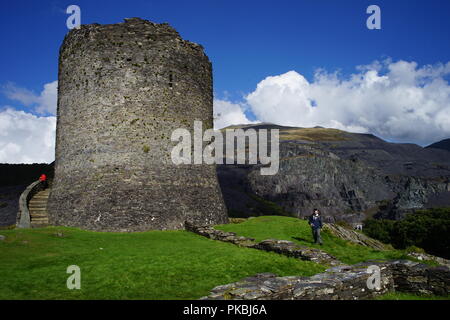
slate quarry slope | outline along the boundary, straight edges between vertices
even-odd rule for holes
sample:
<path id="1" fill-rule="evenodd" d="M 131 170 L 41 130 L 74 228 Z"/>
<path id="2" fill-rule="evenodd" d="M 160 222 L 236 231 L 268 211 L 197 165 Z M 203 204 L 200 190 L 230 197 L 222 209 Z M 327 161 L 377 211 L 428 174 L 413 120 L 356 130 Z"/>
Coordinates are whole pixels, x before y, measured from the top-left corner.
<path id="1" fill-rule="evenodd" d="M 386 218 L 399 219 L 412 210 L 438 206 L 442 207 L 450 206 L 450 151 L 431 148 L 423 148 L 414 144 L 404 144 L 390 143 L 370 134 L 351 133 L 335 129 L 320 128 L 296 128 L 265 124 L 258 125 L 232 126 L 236 128 L 270 129 L 275 128 L 280 130 L 280 168 L 278 174 L 271 176 L 260 175 L 258 166 L 246 165 L 220 165 L 217 170 L 223 194 L 228 209 L 246 216 L 251 215 L 255 196 L 274 202 L 295 217 L 304 217 L 310 215 L 313 208 L 318 208 L 322 211 L 325 221 L 332 222 L 342 220 L 352 223 L 360 222 L 371 216 Z"/>

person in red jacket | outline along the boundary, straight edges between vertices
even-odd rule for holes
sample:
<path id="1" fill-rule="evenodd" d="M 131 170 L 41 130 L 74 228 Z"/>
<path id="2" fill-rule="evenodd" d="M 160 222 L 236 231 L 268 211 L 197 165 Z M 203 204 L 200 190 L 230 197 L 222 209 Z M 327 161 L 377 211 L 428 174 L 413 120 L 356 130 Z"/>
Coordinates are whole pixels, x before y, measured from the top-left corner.
<path id="1" fill-rule="evenodd" d="M 39 182 L 40 180 L 44 188 L 47 188 L 48 184 L 47 182 L 47 178 L 45 174 L 41 174 L 41 177 L 40 175 Z"/>

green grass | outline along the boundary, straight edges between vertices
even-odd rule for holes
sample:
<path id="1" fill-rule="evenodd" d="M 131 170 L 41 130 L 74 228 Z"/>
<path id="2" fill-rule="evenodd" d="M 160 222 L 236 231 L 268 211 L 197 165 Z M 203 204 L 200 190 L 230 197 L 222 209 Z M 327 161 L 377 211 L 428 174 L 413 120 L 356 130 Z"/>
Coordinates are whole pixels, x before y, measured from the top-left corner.
<path id="1" fill-rule="evenodd" d="M 281 276 L 292 275 L 301 275 L 308 276 L 324 271 L 325 267 L 314 263 L 252 249 L 238 247 L 232 244 L 212 240 L 184 231 L 154 231 L 138 233 L 105 233 L 85 231 L 73 228 L 49 227 L 48 228 L 27 230 L 21 229 L 0 231 L 8 238 L 0 243 L 0 299 L 197 299 L 207 294 L 214 286 L 230 283 L 261 272 L 272 272 Z M 68 290 L 65 283 L 70 275 L 66 273 L 68 265 L 78 265 L 81 269 L 81 290 Z M 55 233 L 62 233 L 65 237 L 58 237 Z"/>
<path id="2" fill-rule="evenodd" d="M 264 272 L 272 272 L 281 276 L 294 275 L 310 276 L 324 271 L 326 266 L 253 249 L 241 248 L 229 243 L 211 240 L 186 231 L 153 231 L 137 233 L 110 233 L 83 231 L 75 228 L 50 227 L 41 229 L 18 229 L 0 231 L 8 238 L 0 243 L 0 299 L 197 299 L 208 294 L 213 287 L 240 280 L 245 277 Z M 217 229 L 235 232 L 239 235 L 252 237 L 259 241 L 270 238 L 289 240 L 299 244 L 319 248 L 330 253 L 343 262 L 351 264 L 372 259 L 406 259 L 404 252 L 399 250 L 379 251 L 346 242 L 323 231 L 324 246 L 313 245 L 311 231 L 306 221 L 290 217 L 272 216 L 260 216 L 240 223 L 216 226 Z M 67 290 L 66 281 L 69 276 L 66 272 L 69 265 L 78 265 L 81 269 L 81 290 Z M 390 300 L 431 299 L 448 299 L 448 297 L 420 296 L 402 293 L 390 293 L 377 298 Z M 60 238 L 56 233 L 64 233 Z"/>
<path id="3" fill-rule="evenodd" d="M 275 216 L 262 216 L 249 219 L 242 223 L 216 226 L 216 228 L 225 231 L 235 232 L 239 235 L 253 238 L 257 241 L 271 238 L 292 241 L 301 245 L 318 248 L 325 251 L 334 256 L 341 261 L 348 264 L 353 264 L 374 259 L 410 259 L 403 251 L 395 250 L 380 251 L 359 245 L 350 243 L 334 236 L 325 231 L 322 234 L 323 246 L 313 244 L 313 239 L 311 229 L 306 220 L 301 220 L 296 218 Z"/>
<path id="4" fill-rule="evenodd" d="M 345 132 L 337 129 L 322 128 L 291 128 L 285 129 L 280 130 L 280 140 L 297 140 L 320 141 L 341 141 L 350 139 L 347 137 Z"/>
<path id="5" fill-rule="evenodd" d="M 450 300 L 450 296 L 446 296 L 424 295 L 418 295 L 407 293 L 395 292 L 391 292 L 393 293 L 388 293 L 380 296 L 375 299 L 376 300 Z"/>

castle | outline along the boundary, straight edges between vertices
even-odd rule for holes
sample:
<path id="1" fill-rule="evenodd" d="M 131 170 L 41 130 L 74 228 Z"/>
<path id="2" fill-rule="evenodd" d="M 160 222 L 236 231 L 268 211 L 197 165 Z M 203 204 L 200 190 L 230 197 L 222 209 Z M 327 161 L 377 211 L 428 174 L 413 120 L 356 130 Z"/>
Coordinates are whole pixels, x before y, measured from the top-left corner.
<path id="1" fill-rule="evenodd" d="M 171 160 L 171 151 L 176 142 L 171 141 L 171 133 L 177 128 L 186 128 L 192 132 L 195 119 L 203 122 L 204 128 L 211 128 L 213 124 L 212 67 L 201 46 L 182 39 L 176 31 L 167 24 L 157 24 L 137 18 L 131 18 L 122 23 L 108 25 L 90 24 L 70 31 L 66 36 L 60 49 L 56 144 L 55 176 L 48 203 L 49 222 L 54 225 L 63 225 L 101 231 L 142 231 L 156 229 L 183 229 L 185 221 L 203 224 L 225 224 L 228 220 L 214 165 L 174 165 Z"/>

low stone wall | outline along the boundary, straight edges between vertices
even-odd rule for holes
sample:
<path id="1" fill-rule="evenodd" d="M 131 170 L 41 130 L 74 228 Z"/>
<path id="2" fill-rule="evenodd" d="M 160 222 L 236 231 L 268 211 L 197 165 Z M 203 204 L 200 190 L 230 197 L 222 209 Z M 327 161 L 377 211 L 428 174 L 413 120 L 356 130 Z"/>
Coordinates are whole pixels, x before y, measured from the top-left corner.
<path id="1" fill-rule="evenodd" d="M 42 182 L 38 180 L 29 185 L 22 193 L 19 199 L 19 210 L 17 215 L 16 226 L 18 228 L 31 228 L 31 221 L 30 214 L 28 209 L 28 205 L 31 198 L 38 192 L 44 189 Z"/>
<path id="2" fill-rule="evenodd" d="M 255 244 L 254 239 L 241 236 L 237 236 L 235 232 L 228 232 L 217 230 L 210 226 L 199 226 L 192 223 L 186 220 L 185 225 L 186 230 L 200 235 L 211 239 L 225 242 L 229 242 L 239 246 L 253 248 Z"/>
<path id="3" fill-rule="evenodd" d="M 448 295 L 450 290 L 450 269 L 445 266 L 433 267 L 423 264 L 409 261 L 408 263 L 395 263 L 391 265 L 391 268 L 394 280 L 395 289 L 396 291 L 420 294 Z"/>
<path id="4" fill-rule="evenodd" d="M 341 265 L 344 264 L 329 254 L 321 250 L 298 245 L 293 242 L 284 240 L 270 239 L 264 240 L 258 243 L 254 241 L 256 239 L 241 236 L 237 236 L 235 232 L 228 232 L 217 230 L 210 226 L 198 226 L 187 221 L 186 220 L 185 225 L 186 230 L 190 231 L 205 237 L 216 240 L 233 243 L 239 246 L 278 253 L 286 256 L 293 257 L 303 260 L 311 261 L 332 266 Z"/>
<path id="5" fill-rule="evenodd" d="M 290 276 L 286 277 L 278 277 L 274 274 L 264 273 L 249 277 L 237 282 L 216 287 L 211 291 L 210 295 L 200 298 L 204 300 L 221 300 L 225 299 L 238 300 L 242 299 L 250 300 L 352 300 L 371 299 L 379 295 L 389 292 L 396 291 L 426 294 L 448 295 L 450 286 L 450 270 L 445 267 L 431 267 L 415 262 L 403 260 L 384 262 L 371 261 L 350 266 L 339 266 L 329 269 L 325 272 L 309 277 Z M 368 271 L 368 267 L 374 265 L 380 268 L 380 286 L 376 289 L 370 289 L 367 284 L 369 277 L 374 277 Z"/>
<path id="6" fill-rule="evenodd" d="M 279 253 L 283 255 L 333 266 L 325 272 L 309 277 L 294 276 L 282 277 L 269 273 L 264 273 L 249 277 L 237 282 L 219 286 L 214 288 L 209 295 L 200 299 L 216 299 L 277 300 L 281 299 L 292 300 L 309 300 L 313 299 L 336 300 L 351 300 L 370 299 L 382 294 L 393 291 L 407 292 L 421 294 L 448 295 L 450 287 L 450 270 L 447 266 L 432 267 L 416 262 L 404 260 L 386 261 L 370 261 L 350 266 L 346 265 L 327 253 L 321 250 L 298 245 L 290 241 L 283 240 L 269 239 L 256 243 L 255 239 L 236 235 L 235 233 L 217 230 L 210 226 L 197 226 L 186 221 L 185 226 L 187 230 L 208 238 L 231 243 L 244 247 Z M 368 279 L 373 276 L 368 270 L 369 266 L 378 266 L 380 271 L 380 285 L 378 289 L 368 288 Z"/>
<path id="7" fill-rule="evenodd" d="M 408 257 L 409 256 L 422 261 L 425 260 L 433 261 L 441 265 L 446 266 L 450 268 L 450 260 L 432 255 L 425 253 L 421 253 L 412 252 L 408 253 Z"/>
<path id="8" fill-rule="evenodd" d="M 298 258 L 298 259 L 312 261 L 317 263 L 324 264 L 332 266 L 343 265 L 343 263 L 331 255 L 321 250 L 304 246 L 297 245 L 293 242 L 285 240 L 268 239 L 260 242 L 253 246 L 253 248 L 278 253 L 286 256 Z"/>

